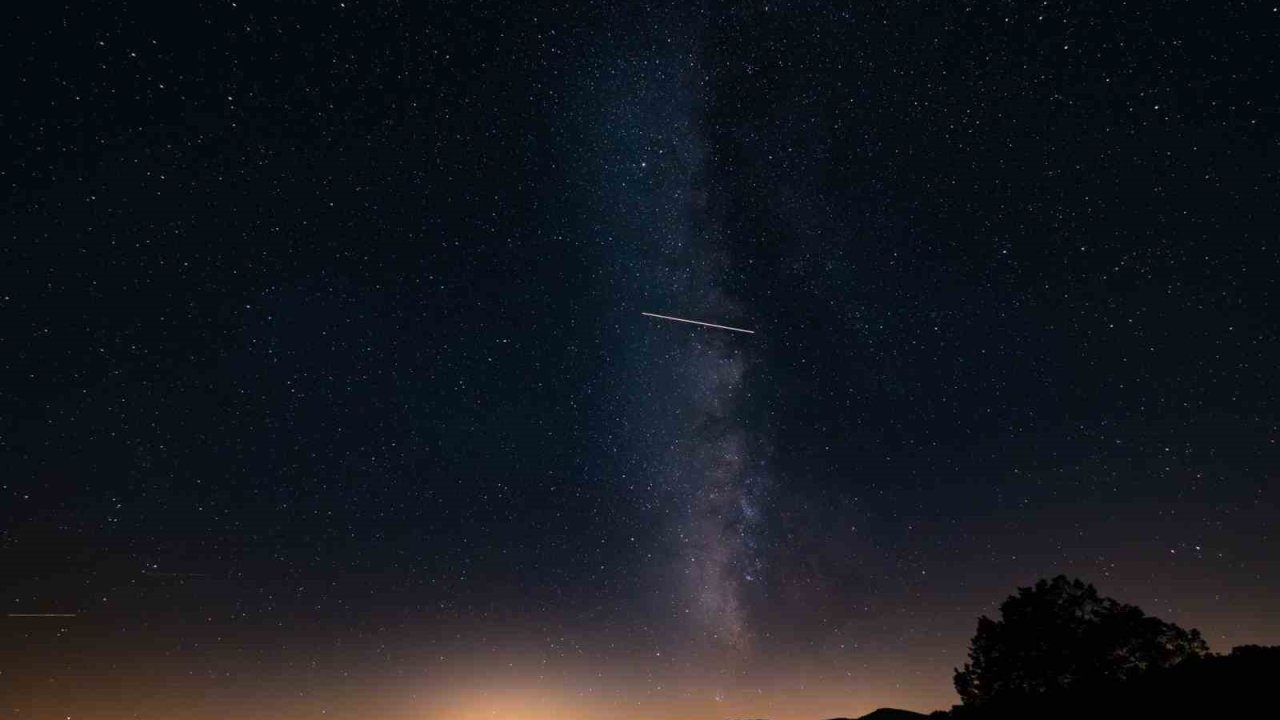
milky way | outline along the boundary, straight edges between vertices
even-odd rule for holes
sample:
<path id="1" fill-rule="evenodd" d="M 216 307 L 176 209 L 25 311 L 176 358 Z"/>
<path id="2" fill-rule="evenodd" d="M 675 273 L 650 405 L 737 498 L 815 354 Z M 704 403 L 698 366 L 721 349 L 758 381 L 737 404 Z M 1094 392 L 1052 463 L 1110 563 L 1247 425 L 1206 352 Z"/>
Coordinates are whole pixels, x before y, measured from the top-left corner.
<path id="1" fill-rule="evenodd" d="M 661 566 L 653 568 L 657 592 L 666 594 L 673 613 L 684 620 L 690 637 L 706 639 L 705 646 L 746 654 L 752 645 L 751 589 L 763 586 L 764 558 L 761 548 L 768 484 L 759 431 L 742 417 L 752 363 L 758 357 L 759 337 L 707 327 L 648 321 L 636 328 L 652 337 L 635 348 L 635 359 L 650 383 L 633 401 L 645 436 L 664 439 L 646 447 L 639 471 L 658 481 L 664 510 L 647 520 L 665 526 L 654 549 Z M 705 124 L 706 73 L 700 61 L 699 15 L 673 11 L 667 29 L 684 24 L 685 30 L 634 54 L 620 53 L 608 84 L 618 90 L 592 96 L 602 104 L 606 190 L 617 202 L 601 209 L 603 226 L 610 229 L 608 255 L 615 267 L 614 286 L 625 302 L 648 303 L 674 315 L 732 327 L 749 327 L 750 303 L 731 296 L 722 283 L 734 259 L 715 209 Z"/>
<path id="2" fill-rule="evenodd" d="M 680 534 L 688 560 L 689 591 L 697 603 L 699 619 L 712 630 L 713 637 L 738 650 L 747 650 L 752 636 L 745 595 L 748 585 L 759 580 L 763 567 L 757 545 L 762 514 L 759 506 L 767 489 L 757 463 L 753 463 L 755 449 L 750 433 L 738 416 L 748 352 L 730 346 L 729 341 L 706 338 L 695 343 L 692 353 L 696 356 L 688 369 L 697 388 L 690 400 L 695 420 L 687 443 L 677 451 L 676 471 L 688 474 L 695 489 Z"/>
<path id="3" fill-rule="evenodd" d="M 885 704 L 926 711 L 949 706 L 975 621 L 1017 587 L 1060 572 L 1095 582 L 1101 592 L 1204 634 L 1214 650 L 1280 642 L 1280 572 L 1274 547 L 1280 480 L 1277 265 L 1275 9 L 1263 3 L 1185 3 L 1174 13 L 1119 2 L 567 2 L 13 3 L 7 31 L 0 304 L 0 716 L 28 717 L 655 720 L 857 717 Z M 643 316 L 693 319 L 754 334 Z"/>

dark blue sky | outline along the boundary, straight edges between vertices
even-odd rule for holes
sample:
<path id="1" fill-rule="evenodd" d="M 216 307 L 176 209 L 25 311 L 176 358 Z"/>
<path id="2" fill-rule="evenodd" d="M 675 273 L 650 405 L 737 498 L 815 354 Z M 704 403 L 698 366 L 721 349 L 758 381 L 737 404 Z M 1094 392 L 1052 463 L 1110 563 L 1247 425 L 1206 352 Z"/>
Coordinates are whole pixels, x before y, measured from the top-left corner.
<path id="1" fill-rule="evenodd" d="M 1261 4 L 983 3 L 205 3 L 39 6 L 12 10 L 4 32 L 4 242 L 0 246 L 0 600 L 9 612 L 74 612 L 74 620 L 3 622 L 1 693 L 14 716 L 165 717 L 186 697 L 193 717 L 483 717 L 524 707 L 531 717 L 853 716 L 879 705 L 944 708 L 976 618 L 1020 585 L 1065 571 L 1169 621 L 1200 628 L 1213 648 L 1280 641 L 1276 555 L 1277 411 L 1277 14 Z M 753 329 L 751 336 L 653 320 L 647 311 Z"/>

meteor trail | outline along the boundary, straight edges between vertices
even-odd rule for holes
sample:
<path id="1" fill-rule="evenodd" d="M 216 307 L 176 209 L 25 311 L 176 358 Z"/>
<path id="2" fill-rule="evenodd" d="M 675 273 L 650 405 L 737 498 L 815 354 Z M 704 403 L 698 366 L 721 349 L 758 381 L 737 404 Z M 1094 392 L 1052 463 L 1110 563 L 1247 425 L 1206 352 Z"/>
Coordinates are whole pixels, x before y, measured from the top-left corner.
<path id="1" fill-rule="evenodd" d="M 754 334 L 754 330 L 749 330 L 727 326 L 663 315 L 646 312 L 640 314 L 651 317 L 687 323 L 721 329 L 750 334 Z"/>
<path id="2" fill-rule="evenodd" d="M 8 617 L 15 618 L 21 617 L 40 618 L 57 618 L 76 617 L 78 614 L 70 613 L 8 613 Z"/>

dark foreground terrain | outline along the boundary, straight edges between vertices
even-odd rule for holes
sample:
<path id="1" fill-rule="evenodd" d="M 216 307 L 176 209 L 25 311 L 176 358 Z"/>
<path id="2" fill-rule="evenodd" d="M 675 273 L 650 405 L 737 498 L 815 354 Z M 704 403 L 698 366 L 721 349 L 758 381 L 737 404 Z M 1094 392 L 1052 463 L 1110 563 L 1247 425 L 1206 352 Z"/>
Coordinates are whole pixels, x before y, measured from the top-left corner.
<path id="1" fill-rule="evenodd" d="M 1266 716 L 1262 709 L 1273 701 L 1280 675 L 1280 647 L 1240 646 L 1228 654 L 1188 660 L 1173 667 L 1148 672 L 1129 682 L 1100 684 L 1032 696 L 1012 697 L 978 706 L 957 705 L 948 711 L 938 711 L 929 715 L 888 708 L 875 711 L 857 720 L 909 720 L 928 717 L 961 720 L 1067 719 L 1132 718 L 1220 718 L 1242 716 Z"/>

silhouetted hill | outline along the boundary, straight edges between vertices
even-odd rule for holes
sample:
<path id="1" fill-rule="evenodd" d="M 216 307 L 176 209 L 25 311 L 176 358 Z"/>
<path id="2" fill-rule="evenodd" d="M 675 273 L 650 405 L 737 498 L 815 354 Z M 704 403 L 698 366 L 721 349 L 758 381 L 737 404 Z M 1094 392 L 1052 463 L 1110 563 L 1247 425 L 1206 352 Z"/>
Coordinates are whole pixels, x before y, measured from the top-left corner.
<path id="1" fill-rule="evenodd" d="M 910 711 L 893 708 L 880 708 L 866 715 L 860 717 L 855 720 L 919 720 L 930 716 Z M 829 720 L 852 720 L 848 718 L 832 718 Z"/>
<path id="2" fill-rule="evenodd" d="M 919 720 L 931 717 L 932 716 L 905 710 L 893 708 L 880 708 L 868 714 L 855 719 L 846 718 L 842 717 L 838 718 L 831 718 L 828 720 Z"/>
<path id="3" fill-rule="evenodd" d="M 858 719 L 859 720 L 920 720 L 928 717 L 927 715 L 905 710 L 893 708 L 880 708 Z"/>

